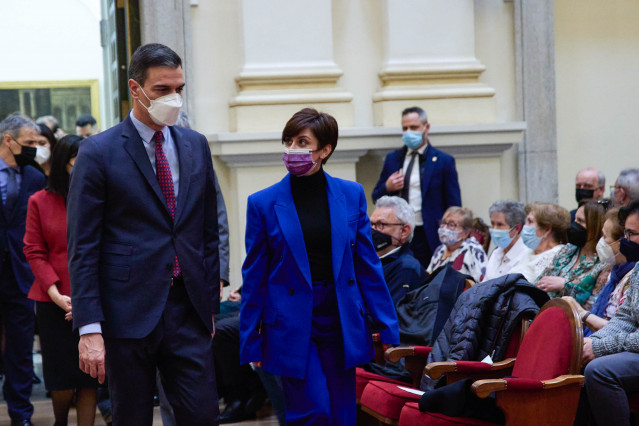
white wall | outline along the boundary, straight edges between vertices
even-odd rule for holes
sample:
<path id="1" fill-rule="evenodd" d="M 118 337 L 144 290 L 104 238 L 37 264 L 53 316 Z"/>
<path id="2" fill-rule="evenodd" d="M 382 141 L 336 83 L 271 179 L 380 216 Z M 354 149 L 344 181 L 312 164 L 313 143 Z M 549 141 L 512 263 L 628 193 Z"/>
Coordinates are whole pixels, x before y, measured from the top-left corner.
<path id="1" fill-rule="evenodd" d="M 0 1 L 0 14 L 3 18 L 0 27 L 2 62 L 0 69 L 0 81 L 71 80 L 99 79 L 102 90 L 103 65 L 100 38 L 100 0 L 34 0 L 8 1 Z M 103 111 L 104 96 L 101 91 L 101 111 Z"/>
<path id="2" fill-rule="evenodd" d="M 606 174 L 608 186 L 613 184 L 621 169 L 629 167 L 639 167 L 639 77 L 639 2 L 632 0 L 624 0 L 613 2 L 585 2 L 577 0 L 562 0 L 555 2 L 557 121 L 559 185 L 559 202 L 564 206 L 574 208 L 574 178 L 579 169 L 587 167 L 597 167 Z"/>

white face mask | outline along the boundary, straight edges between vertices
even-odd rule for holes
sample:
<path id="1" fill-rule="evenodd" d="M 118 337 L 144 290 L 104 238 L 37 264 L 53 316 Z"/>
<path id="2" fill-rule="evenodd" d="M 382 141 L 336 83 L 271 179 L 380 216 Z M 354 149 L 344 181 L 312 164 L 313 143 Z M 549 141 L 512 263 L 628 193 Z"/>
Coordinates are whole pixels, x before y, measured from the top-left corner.
<path id="1" fill-rule="evenodd" d="M 158 125 L 171 126 L 175 125 L 178 119 L 179 113 L 182 106 L 182 98 L 178 93 L 174 93 L 160 97 L 156 99 L 152 100 L 148 97 L 142 88 L 140 87 L 143 93 L 150 103 L 150 107 L 147 107 L 138 99 L 141 105 L 145 107 L 148 111 L 152 120 Z"/>
<path id="2" fill-rule="evenodd" d="M 616 265 L 616 255 L 612 248 L 609 244 L 605 242 L 604 237 L 601 237 L 597 244 L 596 249 L 597 254 L 601 262 L 610 265 Z"/>
<path id="3" fill-rule="evenodd" d="M 40 165 L 41 165 L 47 162 L 50 158 L 51 152 L 50 153 L 50 148 L 45 146 L 36 146 L 36 150 L 35 161 Z"/>

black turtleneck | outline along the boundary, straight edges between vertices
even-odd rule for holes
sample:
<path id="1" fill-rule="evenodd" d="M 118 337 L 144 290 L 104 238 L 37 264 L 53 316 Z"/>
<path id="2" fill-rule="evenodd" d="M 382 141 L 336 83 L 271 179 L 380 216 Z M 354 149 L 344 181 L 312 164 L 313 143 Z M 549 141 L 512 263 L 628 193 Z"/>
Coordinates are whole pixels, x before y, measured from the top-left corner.
<path id="1" fill-rule="evenodd" d="M 333 279 L 331 245 L 331 227 L 326 185 L 326 177 L 322 168 L 319 171 L 309 176 L 298 177 L 291 174 L 291 189 L 298 216 L 301 226 L 308 258 L 310 263 L 311 277 L 313 281 Z"/>

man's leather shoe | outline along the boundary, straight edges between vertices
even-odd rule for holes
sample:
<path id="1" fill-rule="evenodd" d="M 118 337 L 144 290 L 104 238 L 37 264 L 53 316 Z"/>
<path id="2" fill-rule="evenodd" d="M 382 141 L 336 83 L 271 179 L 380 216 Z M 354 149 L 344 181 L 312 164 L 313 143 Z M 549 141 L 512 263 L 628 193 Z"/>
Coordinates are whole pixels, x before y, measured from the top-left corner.
<path id="1" fill-rule="evenodd" d="M 232 401 L 225 407 L 224 411 L 220 414 L 219 419 L 219 424 L 236 423 L 243 421 L 255 416 L 255 414 L 249 415 L 245 412 L 244 405 L 243 401 Z"/>
<path id="2" fill-rule="evenodd" d="M 22 420 L 15 420 L 11 422 L 11 426 L 33 426 L 32 422 L 28 419 L 24 419 Z"/>

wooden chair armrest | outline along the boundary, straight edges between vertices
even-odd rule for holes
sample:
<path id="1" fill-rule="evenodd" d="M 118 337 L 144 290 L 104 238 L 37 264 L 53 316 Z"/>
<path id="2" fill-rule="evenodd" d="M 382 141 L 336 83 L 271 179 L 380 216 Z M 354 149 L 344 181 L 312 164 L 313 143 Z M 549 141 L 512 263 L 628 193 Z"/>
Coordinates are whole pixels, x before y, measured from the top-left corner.
<path id="1" fill-rule="evenodd" d="M 565 386 L 576 383 L 584 383 L 586 378 L 582 375 L 563 375 L 556 378 L 542 381 L 544 389 L 551 389 L 560 387 Z"/>
<path id="2" fill-rule="evenodd" d="M 424 374 L 428 375 L 432 379 L 439 379 L 443 374 L 456 371 L 456 366 L 455 362 L 449 361 L 444 362 L 436 362 L 430 363 L 424 367 Z"/>
<path id="3" fill-rule="evenodd" d="M 473 383 L 471 386 L 472 391 L 480 398 L 484 398 L 488 397 L 490 393 L 500 391 L 507 390 L 507 384 L 505 380 L 501 379 L 486 379 L 484 380 L 479 380 Z"/>
<path id="4" fill-rule="evenodd" d="M 497 362 L 493 363 L 492 368 L 493 371 L 505 369 L 514 367 L 515 362 L 517 358 L 509 358 L 502 361 Z"/>
<path id="5" fill-rule="evenodd" d="M 414 350 L 412 346 L 401 346 L 399 347 L 395 347 L 387 349 L 384 354 L 385 359 L 390 362 L 398 362 L 402 358 L 409 356 L 414 356 Z"/>

